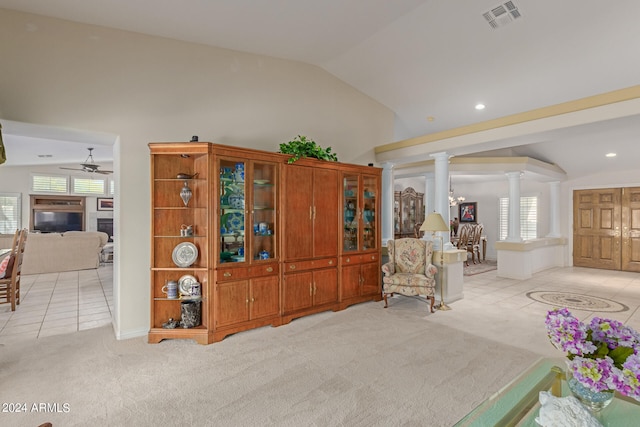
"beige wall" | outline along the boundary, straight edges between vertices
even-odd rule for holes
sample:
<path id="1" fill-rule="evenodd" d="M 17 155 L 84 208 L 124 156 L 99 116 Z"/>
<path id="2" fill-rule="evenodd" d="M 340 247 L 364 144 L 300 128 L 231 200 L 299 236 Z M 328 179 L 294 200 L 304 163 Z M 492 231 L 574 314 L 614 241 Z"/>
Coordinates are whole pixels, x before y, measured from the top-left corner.
<path id="1" fill-rule="evenodd" d="M 363 164 L 374 161 L 373 147 L 392 142 L 394 116 L 391 111 L 319 68 L 311 65 L 92 26 L 0 9 L 0 114 L 2 119 L 112 133 L 120 136 L 114 148 L 117 189 L 115 214 L 118 238 L 116 245 L 115 296 L 119 309 L 115 316 L 116 332 L 120 338 L 145 334 L 149 326 L 149 160 L 147 143 L 153 141 L 188 141 L 193 134 L 205 141 L 277 151 L 279 143 L 287 141 L 299 134 L 307 135 L 323 146 L 332 146 L 341 161 Z"/>

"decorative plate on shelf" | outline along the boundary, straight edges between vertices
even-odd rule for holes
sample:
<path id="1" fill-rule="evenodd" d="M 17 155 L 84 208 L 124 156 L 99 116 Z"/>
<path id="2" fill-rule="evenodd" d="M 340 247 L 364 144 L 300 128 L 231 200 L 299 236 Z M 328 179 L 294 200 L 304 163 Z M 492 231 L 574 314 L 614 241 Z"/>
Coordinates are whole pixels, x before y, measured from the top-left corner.
<path id="1" fill-rule="evenodd" d="M 191 285 L 198 282 L 197 281 L 197 280 L 194 276 L 190 275 L 185 275 L 181 277 L 180 278 L 178 282 L 179 290 L 179 292 L 184 296 L 191 296 Z"/>
<path id="2" fill-rule="evenodd" d="M 179 267 L 183 267 L 182 268 L 191 266 L 196 260 L 198 256 L 198 249 L 193 243 L 189 242 L 182 242 L 177 245 L 174 249 L 172 255 L 173 262 Z"/>
<path id="3" fill-rule="evenodd" d="M 263 185 L 269 183 L 269 180 L 263 179 L 254 179 L 254 183 L 257 184 Z"/>
<path id="4" fill-rule="evenodd" d="M 226 222 L 226 226 L 227 230 L 232 231 L 238 231 L 244 229 L 244 214 L 239 212 L 232 212 L 227 214 Z"/>

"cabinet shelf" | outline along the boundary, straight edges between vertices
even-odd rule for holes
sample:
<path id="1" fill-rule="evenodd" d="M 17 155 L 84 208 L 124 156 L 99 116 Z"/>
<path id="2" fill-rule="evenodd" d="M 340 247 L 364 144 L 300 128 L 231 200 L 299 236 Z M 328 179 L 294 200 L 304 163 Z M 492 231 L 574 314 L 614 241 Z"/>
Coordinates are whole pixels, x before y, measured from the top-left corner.
<path id="1" fill-rule="evenodd" d="M 153 271 L 203 271 L 205 272 L 209 270 L 208 269 L 207 267 L 151 267 L 152 272 Z"/>
<path id="2" fill-rule="evenodd" d="M 152 237 L 157 238 L 177 238 L 187 240 L 187 239 L 196 238 L 205 238 L 208 236 L 202 235 L 183 236 L 179 235 L 155 235 Z"/>
<path id="3" fill-rule="evenodd" d="M 207 209 L 206 207 L 194 206 L 157 206 L 152 209 L 157 210 L 186 210 L 184 211 L 199 209 Z"/>
<path id="4" fill-rule="evenodd" d="M 181 181 L 179 182 L 186 181 L 206 181 L 206 179 L 204 178 L 154 178 L 154 182 L 172 182 Z"/>

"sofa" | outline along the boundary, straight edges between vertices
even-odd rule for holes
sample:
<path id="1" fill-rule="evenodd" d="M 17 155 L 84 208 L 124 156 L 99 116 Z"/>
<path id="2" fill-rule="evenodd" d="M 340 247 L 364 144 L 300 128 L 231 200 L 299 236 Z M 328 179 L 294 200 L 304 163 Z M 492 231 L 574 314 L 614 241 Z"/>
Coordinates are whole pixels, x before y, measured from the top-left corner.
<path id="1" fill-rule="evenodd" d="M 89 269 L 94 269 L 100 266 L 102 250 L 110 237 L 104 232 L 69 231 L 64 233 L 38 233 L 30 232 L 27 237 L 22 268 L 22 275 L 60 272 Z M 0 248 L 7 248 L 11 246 L 13 234 L 1 234 L 0 239 Z"/>

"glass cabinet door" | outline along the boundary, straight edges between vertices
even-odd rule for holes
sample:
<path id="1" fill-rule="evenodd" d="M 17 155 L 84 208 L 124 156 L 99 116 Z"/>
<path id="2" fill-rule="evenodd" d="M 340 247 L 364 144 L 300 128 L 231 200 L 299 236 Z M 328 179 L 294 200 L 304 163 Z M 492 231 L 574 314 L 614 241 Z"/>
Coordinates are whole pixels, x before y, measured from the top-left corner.
<path id="1" fill-rule="evenodd" d="M 250 235 L 250 243 L 249 248 L 252 260 L 268 260 L 277 257 L 277 248 L 275 243 L 277 234 L 276 209 L 277 204 L 276 191 L 277 185 L 276 164 L 256 162 L 251 162 L 252 194 L 252 200 L 251 204 L 252 210 L 252 229 Z"/>
<path id="2" fill-rule="evenodd" d="M 357 251 L 359 248 L 359 213 L 360 211 L 359 200 L 360 191 L 358 175 L 343 175 L 344 204 L 343 209 L 343 251 Z"/>
<path id="3" fill-rule="evenodd" d="M 233 160 L 220 159 L 219 198 L 220 196 L 219 213 L 220 245 L 220 262 L 245 262 L 245 193 L 245 166 L 246 162 Z"/>
<path id="4" fill-rule="evenodd" d="M 364 250 L 377 248 L 377 243 L 376 216 L 379 214 L 376 211 L 376 201 L 378 196 L 376 193 L 376 177 L 368 176 L 363 176 L 362 194 L 363 206 L 362 210 L 363 226 L 363 242 L 362 246 Z"/>

